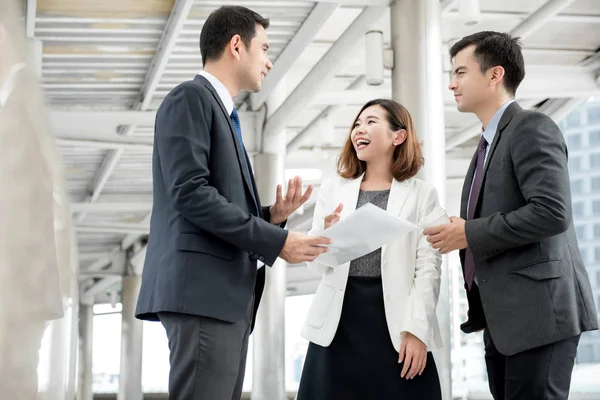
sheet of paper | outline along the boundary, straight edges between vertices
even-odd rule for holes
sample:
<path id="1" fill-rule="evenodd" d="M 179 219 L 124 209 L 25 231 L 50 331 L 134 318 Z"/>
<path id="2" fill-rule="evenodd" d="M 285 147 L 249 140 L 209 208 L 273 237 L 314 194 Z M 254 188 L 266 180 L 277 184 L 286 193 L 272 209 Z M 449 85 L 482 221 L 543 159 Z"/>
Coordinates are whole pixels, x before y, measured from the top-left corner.
<path id="1" fill-rule="evenodd" d="M 372 204 L 367 203 L 350 214 L 345 218 L 327 229 L 314 233 L 315 236 L 324 236 L 332 239 L 328 252 L 320 255 L 316 261 L 334 267 L 355 259 L 371 252 L 408 233 L 417 229 L 416 225 L 408 221 L 399 218 Z"/>

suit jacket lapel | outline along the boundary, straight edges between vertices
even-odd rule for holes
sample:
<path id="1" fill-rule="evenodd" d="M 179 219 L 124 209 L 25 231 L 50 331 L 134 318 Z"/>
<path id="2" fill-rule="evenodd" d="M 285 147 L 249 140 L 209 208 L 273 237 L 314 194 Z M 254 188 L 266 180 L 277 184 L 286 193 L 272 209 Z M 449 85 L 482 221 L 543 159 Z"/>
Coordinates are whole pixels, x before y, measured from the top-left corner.
<path id="1" fill-rule="evenodd" d="M 483 172 L 483 180 L 482 185 L 484 184 L 487 171 L 503 131 L 516 113 L 523 109 L 515 102 L 507 107 L 500 120 L 494 139 L 489 148 Z M 465 179 L 465 185 L 464 183 L 461 204 L 461 218 L 466 219 L 467 211 L 467 205 L 471 186 L 473 179 L 477 157 L 477 150 L 476 150 Z M 477 199 L 473 199 L 478 203 L 481 196 L 482 190 L 480 190 Z"/>
<path id="2" fill-rule="evenodd" d="M 467 207 L 470 190 L 474 175 L 476 164 L 477 156 L 477 152 L 476 150 L 469 167 L 467 171 L 463 187 L 461 199 L 461 207 L 460 216 L 462 219 L 466 219 L 467 213 Z"/>
<path id="3" fill-rule="evenodd" d="M 360 186 L 364 176 L 364 174 L 357 178 L 346 181 L 341 190 L 341 203 L 343 203 L 343 209 L 340 216 L 341 220 L 349 214 L 356 210 L 356 207 L 360 190 Z M 400 182 L 394 179 L 391 188 L 386 211 L 392 215 L 398 216 L 406 201 L 409 193 L 407 182 Z M 381 258 L 385 256 L 387 246 L 385 244 L 382 248 Z M 328 209 L 328 213 L 334 211 Z"/>
<path id="4" fill-rule="evenodd" d="M 250 168 L 249 162 L 249 158 L 247 158 L 245 150 L 240 146 L 235 129 L 231 121 L 231 117 L 228 113 L 217 92 L 207 79 L 202 76 L 198 75 L 195 79 L 199 80 L 208 88 L 219 105 L 229 125 L 231 135 L 232 135 L 238 158 L 238 162 L 242 172 L 243 178 L 251 194 L 254 194 L 253 198 L 256 200 L 257 209 L 260 209 L 257 190 L 254 190 L 254 183 L 248 179 L 251 175 L 252 171 L 250 170 L 246 171 L 246 164 L 245 159 L 248 160 L 248 168 Z"/>
<path id="5" fill-rule="evenodd" d="M 506 109 L 502 116 L 498 125 L 496 135 L 495 133 L 494 139 L 490 146 L 487 157 L 486 162 L 484 166 L 484 178 L 486 173 L 493 155 L 495 151 L 501 136 L 502 132 L 506 127 L 510 121 L 517 111 L 522 110 L 520 106 L 516 103 L 511 103 Z"/>
<path id="6" fill-rule="evenodd" d="M 343 203 L 343 207 L 342 211 L 340 215 L 340 219 L 344 218 L 349 214 L 356 210 L 357 201 L 360 189 L 360 185 L 364 176 L 364 174 L 360 176 L 360 177 L 346 181 L 342 187 L 341 193 L 341 197 L 340 202 Z M 334 211 L 332 210 L 328 210 L 328 214 Z"/>
<path id="7" fill-rule="evenodd" d="M 390 214 L 394 216 L 398 216 L 403 208 L 406 201 L 410 192 L 408 189 L 408 183 L 404 181 L 402 182 L 393 179 L 391 189 L 390 191 L 386 211 Z M 386 256 L 387 245 L 382 245 L 381 257 L 382 259 Z"/>

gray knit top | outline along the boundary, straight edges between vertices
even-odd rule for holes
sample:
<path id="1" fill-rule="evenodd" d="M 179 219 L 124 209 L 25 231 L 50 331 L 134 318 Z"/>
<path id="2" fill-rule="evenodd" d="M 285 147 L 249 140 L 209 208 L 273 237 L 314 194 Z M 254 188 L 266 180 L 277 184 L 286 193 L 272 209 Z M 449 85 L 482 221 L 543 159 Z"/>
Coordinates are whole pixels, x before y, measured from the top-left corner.
<path id="1" fill-rule="evenodd" d="M 378 249 L 359 258 L 352 261 L 351 260 L 349 274 L 351 276 L 360 276 L 377 277 L 381 276 L 381 248 Z M 371 203 L 385 210 L 388 202 L 390 190 L 372 190 L 366 191 L 360 190 L 357 202 L 357 209 L 367 203 Z"/>

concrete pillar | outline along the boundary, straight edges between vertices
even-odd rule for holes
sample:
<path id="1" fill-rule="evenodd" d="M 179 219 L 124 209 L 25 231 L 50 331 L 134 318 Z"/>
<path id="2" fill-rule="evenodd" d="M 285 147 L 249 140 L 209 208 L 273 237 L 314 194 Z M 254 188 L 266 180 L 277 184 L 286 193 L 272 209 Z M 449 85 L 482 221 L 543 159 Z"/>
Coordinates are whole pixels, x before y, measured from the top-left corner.
<path id="1" fill-rule="evenodd" d="M 41 397 L 45 400 L 58 400 L 66 397 L 66 370 L 68 351 L 66 346 L 68 338 L 67 336 L 68 332 L 66 325 L 66 318 L 54 320 L 48 326 L 47 331 L 50 335 L 50 347 L 49 356 L 50 364 L 49 381 L 47 391 Z"/>
<path id="2" fill-rule="evenodd" d="M 28 57 L 27 64 L 30 66 L 31 70 L 35 72 L 37 79 L 41 78 L 42 68 L 42 58 L 43 44 L 41 40 L 32 38 L 28 38 Z"/>
<path id="3" fill-rule="evenodd" d="M 253 336 L 253 369 L 252 400 L 286 400 L 285 375 L 285 317 L 286 263 L 279 258 L 272 267 L 266 267 L 266 283 L 257 317 L 255 329 Z M 281 132 L 276 135 L 262 138 L 262 152 L 255 157 L 254 168 L 258 191 L 263 205 L 274 204 L 277 184 L 284 184 L 286 142 L 285 133 Z M 267 103 L 270 114 L 280 105 L 285 94 L 283 85 L 281 82 L 271 95 Z M 287 187 L 286 183 L 283 187 L 284 194 Z"/>
<path id="4" fill-rule="evenodd" d="M 80 305 L 79 312 L 79 331 L 80 341 L 79 352 L 78 391 L 77 400 L 93 400 L 92 384 L 93 380 L 92 372 L 93 350 L 93 322 L 94 314 L 92 305 Z"/>
<path id="5" fill-rule="evenodd" d="M 396 0 L 391 6 L 391 30 L 394 53 L 394 68 L 392 72 L 392 94 L 394 99 L 404 105 L 412 115 L 418 137 L 423 146 L 425 164 L 419 177 L 434 185 L 437 189 L 441 204 L 445 207 L 445 184 L 446 180 L 445 161 L 445 136 L 443 99 L 441 18 L 439 0 Z M 442 385 L 443 396 L 445 400 L 451 400 L 451 370 L 450 345 L 451 341 L 449 311 L 449 283 L 446 257 L 443 258 L 441 291 L 437 311 L 441 326 L 444 343 L 444 349 L 434 353 Z"/>
<path id="6" fill-rule="evenodd" d="M 135 310 L 141 282 L 141 275 L 128 275 L 123 277 L 121 298 L 122 304 L 122 325 L 121 356 L 119 386 L 118 400 L 143 400 L 143 395 L 141 382 L 142 376 L 142 357 L 143 335 L 143 325 L 142 321 L 135 318 Z"/>

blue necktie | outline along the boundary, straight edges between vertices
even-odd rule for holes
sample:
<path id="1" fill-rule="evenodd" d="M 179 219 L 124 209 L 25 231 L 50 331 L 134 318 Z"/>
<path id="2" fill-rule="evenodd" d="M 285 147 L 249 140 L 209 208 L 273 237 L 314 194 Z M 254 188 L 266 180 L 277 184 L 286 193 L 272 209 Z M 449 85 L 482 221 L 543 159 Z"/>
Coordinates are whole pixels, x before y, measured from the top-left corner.
<path id="1" fill-rule="evenodd" d="M 234 107 L 230 117 L 235 131 L 238 142 L 242 151 L 243 158 L 245 165 L 245 173 L 249 183 L 251 186 L 251 193 L 256 203 L 254 191 L 252 187 L 252 180 L 250 174 L 249 162 L 247 160 L 245 148 L 243 142 L 242 136 L 241 127 L 239 116 L 236 109 Z"/>

